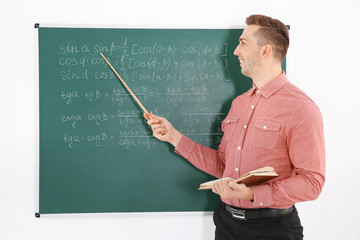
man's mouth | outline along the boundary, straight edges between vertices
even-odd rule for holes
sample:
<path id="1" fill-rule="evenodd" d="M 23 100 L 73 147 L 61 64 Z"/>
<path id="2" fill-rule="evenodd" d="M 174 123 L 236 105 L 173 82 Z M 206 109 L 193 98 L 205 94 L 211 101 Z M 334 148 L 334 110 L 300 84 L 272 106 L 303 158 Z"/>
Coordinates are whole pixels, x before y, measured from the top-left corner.
<path id="1" fill-rule="evenodd" d="M 245 60 L 239 59 L 240 65 L 241 66 L 244 61 Z"/>

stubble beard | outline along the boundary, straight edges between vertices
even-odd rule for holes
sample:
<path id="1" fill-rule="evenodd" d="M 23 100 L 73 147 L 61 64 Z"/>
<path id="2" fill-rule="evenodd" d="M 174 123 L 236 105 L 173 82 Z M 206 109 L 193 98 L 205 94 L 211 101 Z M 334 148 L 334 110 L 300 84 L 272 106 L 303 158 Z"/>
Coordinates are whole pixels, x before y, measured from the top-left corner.
<path id="1" fill-rule="evenodd" d="M 258 68 L 261 64 L 260 58 L 254 55 L 244 61 L 243 67 L 241 67 L 241 73 L 245 76 L 252 78 L 254 76 L 257 66 Z"/>

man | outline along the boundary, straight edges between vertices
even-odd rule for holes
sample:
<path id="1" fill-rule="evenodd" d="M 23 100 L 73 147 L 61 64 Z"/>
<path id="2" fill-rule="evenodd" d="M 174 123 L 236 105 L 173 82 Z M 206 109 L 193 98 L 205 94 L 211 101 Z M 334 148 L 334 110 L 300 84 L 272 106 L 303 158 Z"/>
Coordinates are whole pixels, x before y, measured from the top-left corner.
<path id="1" fill-rule="evenodd" d="M 218 178 L 229 177 L 235 179 L 251 170 L 266 166 L 273 166 L 280 176 L 263 184 L 249 187 L 243 184 L 238 184 L 231 180 L 221 181 L 213 186 L 213 192 L 220 195 L 222 202 L 214 212 L 214 222 L 216 226 L 215 239 L 303 239 L 302 227 L 294 203 L 316 199 L 321 192 L 325 179 L 325 153 L 322 118 L 319 109 L 307 95 L 287 80 L 285 73 L 281 70 L 281 63 L 286 55 L 289 44 L 289 37 L 287 27 L 281 22 L 266 16 L 258 15 L 251 15 L 246 20 L 247 26 L 239 39 L 239 44 L 233 53 L 239 60 L 242 74 L 249 77 L 253 80 L 253 86 L 250 90 L 234 99 L 229 113 L 222 123 L 223 137 L 217 151 L 196 143 L 175 129 L 166 119 L 154 115 L 146 116 L 156 138 L 170 143 L 175 146 L 175 152 L 181 155 L 198 168 Z"/>

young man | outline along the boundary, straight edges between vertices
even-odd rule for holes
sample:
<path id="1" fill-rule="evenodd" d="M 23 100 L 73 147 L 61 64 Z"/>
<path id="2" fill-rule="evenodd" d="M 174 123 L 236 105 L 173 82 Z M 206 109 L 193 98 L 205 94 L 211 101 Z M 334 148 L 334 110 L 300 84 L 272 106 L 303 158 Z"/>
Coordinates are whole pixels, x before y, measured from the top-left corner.
<path id="1" fill-rule="evenodd" d="M 254 169 L 266 166 L 273 166 L 280 176 L 265 183 L 251 187 L 228 180 L 219 182 L 213 186 L 213 192 L 220 195 L 222 202 L 214 212 L 214 222 L 216 226 L 216 239 L 303 239 L 302 227 L 294 203 L 316 199 L 321 192 L 325 179 L 325 153 L 322 116 L 317 106 L 307 95 L 287 80 L 285 73 L 281 70 L 281 63 L 286 55 L 289 44 L 289 37 L 287 27 L 281 22 L 266 16 L 258 15 L 251 15 L 246 20 L 247 26 L 239 40 L 239 44 L 233 53 L 239 60 L 242 74 L 249 77 L 253 80 L 253 86 L 250 90 L 234 99 L 229 113 L 222 123 L 223 137 L 217 151 L 196 143 L 178 131 L 164 118 L 151 114 L 151 119 L 146 116 L 156 138 L 170 143 L 175 146 L 175 152 L 181 155 L 198 168 L 218 178 L 227 177 L 236 178 Z"/>

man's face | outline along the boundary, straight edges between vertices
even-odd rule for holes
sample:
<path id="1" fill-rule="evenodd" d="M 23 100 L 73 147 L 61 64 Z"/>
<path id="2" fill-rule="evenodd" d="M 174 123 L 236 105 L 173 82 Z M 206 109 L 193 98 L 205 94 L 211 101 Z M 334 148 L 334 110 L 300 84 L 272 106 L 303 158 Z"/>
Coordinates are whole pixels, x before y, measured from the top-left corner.
<path id="1" fill-rule="evenodd" d="M 234 52 L 234 55 L 238 57 L 240 64 L 242 74 L 248 77 L 252 78 L 260 65 L 261 65 L 261 50 L 260 52 L 261 47 L 257 43 L 257 39 L 252 35 L 261 27 L 256 25 L 248 25 L 244 30 L 242 34 L 239 39 L 239 43 Z"/>

